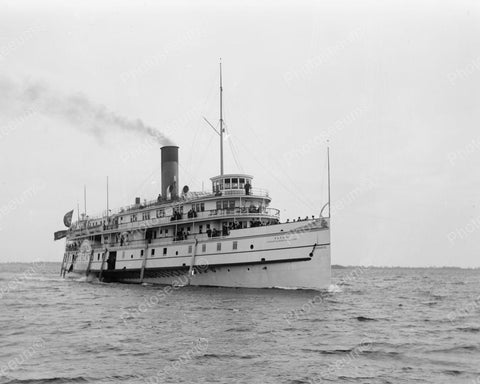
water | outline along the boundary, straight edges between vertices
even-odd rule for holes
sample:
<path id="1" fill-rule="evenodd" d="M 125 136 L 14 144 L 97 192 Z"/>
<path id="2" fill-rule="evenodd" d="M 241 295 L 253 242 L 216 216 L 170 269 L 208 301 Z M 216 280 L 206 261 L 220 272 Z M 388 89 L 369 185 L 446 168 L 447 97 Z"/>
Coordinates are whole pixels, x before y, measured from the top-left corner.
<path id="1" fill-rule="evenodd" d="M 328 292 L 184 287 L 170 291 L 158 286 L 87 283 L 80 279 L 62 279 L 58 277 L 59 264 L 16 265 L 0 264 L 0 383 L 334 383 L 480 383 L 480 270 L 442 269 L 420 269 L 342 268 L 333 270 L 335 286 Z"/>

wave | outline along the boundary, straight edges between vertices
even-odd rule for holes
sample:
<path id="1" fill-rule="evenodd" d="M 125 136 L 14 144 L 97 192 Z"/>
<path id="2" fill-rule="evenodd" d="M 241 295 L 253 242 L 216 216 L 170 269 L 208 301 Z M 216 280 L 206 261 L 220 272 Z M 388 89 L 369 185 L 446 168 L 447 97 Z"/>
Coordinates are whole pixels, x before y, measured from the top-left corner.
<path id="1" fill-rule="evenodd" d="M 314 353 L 316 353 L 324 355 L 342 355 L 350 353 L 354 350 L 350 348 L 342 349 L 336 349 L 328 350 L 314 349 L 304 348 L 300 350 L 303 352 Z"/>
<path id="2" fill-rule="evenodd" d="M 465 352 L 473 352 L 480 351 L 480 346 L 476 345 L 463 345 L 459 346 L 456 346 L 449 348 L 442 349 L 432 350 L 429 352 L 444 353 Z"/>
<path id="3" fill-rule="evenodd" d="M 35 379 L 12 379 L 4 384 L 43 384 L 66 383 L 87 383 L 92 381 L 92 379 L 81 376 L 77 377 L 55 377 Z"/>
<path id="4" fill-rule="evenodd" d="M 230 328 L 225 331 L 226 332 L 248 332 L 253 331 L 249 328 L 243 327 L 240 327 L 236 328 Z"/>
<path id="5" fill-rule="evenodd" d="M 361 316 L 357 316 L 356 318 L 357 320 L 362 322 L 369 321 L 377 321 L 377 320 L 372 318 Z"/>
<path id="6" fill-rule="evenodd" d="M 343 292 L 341 288 L 337 285 L 336 284 L 332 284 L 329 286 L 327 291 L 330 293 L 339 293 Z"/>
<path id="7" fill-rule="evenodd" d="M 257 355 L 244 355 L 228 354 L 224 354 L 208 353 L 202 355 L 196 356 L 196 359 L 226 359 L 224 358 L 233 359 L 231 358 L 238 359 L 253 359 L 261 356 Z"/>
<path id="8" fill-rule="evenodd" d="M 456 370 L 444 370 L 443 373 L 447 375 L 456 376 L 463 374 L 463 372 Z"/>

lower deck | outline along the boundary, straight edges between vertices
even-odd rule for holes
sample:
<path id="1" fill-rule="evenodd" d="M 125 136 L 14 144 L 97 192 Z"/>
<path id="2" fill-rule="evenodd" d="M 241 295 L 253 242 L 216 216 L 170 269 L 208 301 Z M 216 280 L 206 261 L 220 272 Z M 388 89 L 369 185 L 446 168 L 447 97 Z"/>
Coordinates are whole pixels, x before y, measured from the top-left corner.
<path id="1" fill-rule="evenodd" d="M 205 285 L 249 287 L 283 287 L 320 289 L 327 288 L 330 282 L 330 230 L 327 222 L 323 219 L 281 224 L 275 226 L 241 229 L 226 237 L 203 239 L 194 238 L 168 244 L 152 241 L 139 244 L 101 249 L 90 249 L 86 247 L 80 252 L 67 252 L 63 267 L 67 270 L 96 276 L 108 281 L 139 282 L 152 282 L 164 284 L 171 284 L 179 278 L 187 279 L 189 285 Z"/>

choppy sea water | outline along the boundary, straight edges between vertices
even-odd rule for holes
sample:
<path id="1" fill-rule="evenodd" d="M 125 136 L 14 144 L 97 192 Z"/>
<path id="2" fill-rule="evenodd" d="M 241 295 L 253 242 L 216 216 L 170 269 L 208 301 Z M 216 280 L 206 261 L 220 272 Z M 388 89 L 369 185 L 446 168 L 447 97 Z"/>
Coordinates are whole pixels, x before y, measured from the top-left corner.
<path id="1" fill-rule="evenodd" d="M 333 283 L 330 292 L 185 287 L 172 289 L 164 286 L 87 283 L 83 278 L 61 279 L 58 264 L 0 264 L 0 383 L 286 383 L 480 383 L 480 270 L 442 269 L 333 268 Z"/>

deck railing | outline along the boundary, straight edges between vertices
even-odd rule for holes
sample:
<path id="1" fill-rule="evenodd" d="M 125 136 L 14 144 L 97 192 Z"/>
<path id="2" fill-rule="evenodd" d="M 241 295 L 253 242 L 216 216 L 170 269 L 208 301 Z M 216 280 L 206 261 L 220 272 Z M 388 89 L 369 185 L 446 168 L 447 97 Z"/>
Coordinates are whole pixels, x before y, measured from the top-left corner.
<path id="1" fill-rule="evenodd" d="M 174 205 L 183 205 L 198 199 L 207 197 L 230 196 L 245 196 L 269 198 L 269 193 L 267 190 L 258 188 L 252 188 L 247 196 L 245 189 L 223 190 L 217 193 L 203 192 L 189 192 L 184 196 L 177 200 L 156 200 L 144 201 L 143 203 L 126 206 L 115 209 L 110 209 L 108 215 L 110 218 L 115 215 L 137 210 L 158 206 L 159 208 L 167 203 L 174 203 Z M 100 227 L 107 218 L 107 213 L 105 210 L 102 214 L 88 217 L 88 223 L 99 220 L 103 223 L 94 226 L 90 224 L 89 228 Z"/>
<path id="2" fill-rule="evenodd" d="M 86 229 L 83 228 L 79 231 L 71 231 L 75 236 L 92 235 L 97 235 L 102 233 L 106 230 L 119 229 L 122 231 L 133 230 L 140 228 L 145 229 L 148 227 L 164 225 L 186 224 L 205 219 L 213 219 L 232 216 L 240 216 L 248 218 L 270 218 L 279 219 L 280 215 L 280 211 L 275 208 L 267 208 L 263 207 L 257 208 L 252 207 L 248 208 L 242 207 L 243 208 L 238 207 L 230 209 L 221 209 L 209 210 L 201 212 L 196 212 L 194 216 L 188 217 L 189 213 L 183 213 L 179 219 L 173 220 L 174 216 L 153 217 L 146 220 L 141 220 L 134 222 L 130 222 L 118 224 L 114 224 L 102 226 L 90 227 Z"/>

